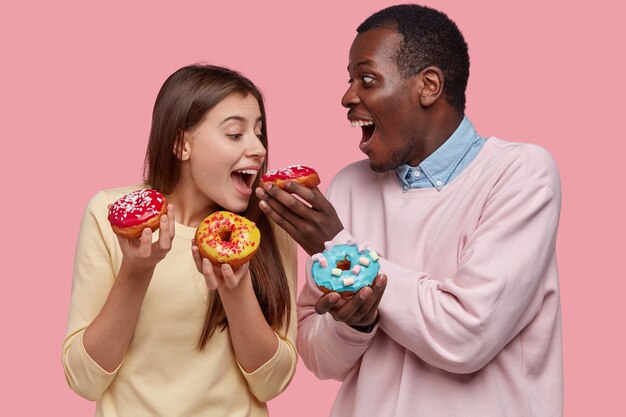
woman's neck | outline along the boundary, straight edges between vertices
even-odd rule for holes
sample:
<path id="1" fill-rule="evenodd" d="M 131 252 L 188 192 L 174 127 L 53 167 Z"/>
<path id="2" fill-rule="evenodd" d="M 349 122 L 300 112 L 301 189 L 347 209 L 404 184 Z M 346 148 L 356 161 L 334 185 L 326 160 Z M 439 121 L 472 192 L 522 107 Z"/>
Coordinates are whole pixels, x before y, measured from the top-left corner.
<path id="1" fill-rule="evenodd" d="M 216 204 L 205 196 L 191 184 L 188 184 L 181 178 L 171 193 L 166 195 L 168 203 L 173 204 L 173 208 L 175 213 L 176 222 L 189 227 L 197 227 L 204 218 L 219 208 Z"/>

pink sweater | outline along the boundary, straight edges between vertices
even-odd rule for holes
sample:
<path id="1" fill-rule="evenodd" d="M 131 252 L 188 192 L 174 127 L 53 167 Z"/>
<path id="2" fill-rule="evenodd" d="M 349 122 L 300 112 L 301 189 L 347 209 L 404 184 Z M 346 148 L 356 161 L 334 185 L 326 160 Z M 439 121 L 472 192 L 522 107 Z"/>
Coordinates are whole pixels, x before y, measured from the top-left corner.
<path id="1" fill-rule="evenodd" d="M 307 282 L 298 301 L 299 332 L 297 346 L 306 366 L 322 379 L 333 378 L 343 381 L 331 414 L 338 417 L 397 416 L 451 417 L 561 416 L 563 407 L 562 341 L 558 277 L 555 250 L 560 207 L 560 185 L 557 167 L 548 152 L 537 146 L 489 138 L 474 161 L 455 179 L 442 189 L 415 189 L 403 194 L 393 171 L 381 174 L 371 171 L 367 159 L 345 167 L 333 181 L 327 193 L 346 228 L 334 238 L 334 243 L 344 243 L 350 238 L 371 241 L 382 251 L 381 272 L 388 276 L 388 284 L 379 307 L 380 321 L 372 333 L 362 333 L 332 319 L 330 315 L 316 315 L 313 306 L 322 293 L 313 284 L 307 266 Z"/>

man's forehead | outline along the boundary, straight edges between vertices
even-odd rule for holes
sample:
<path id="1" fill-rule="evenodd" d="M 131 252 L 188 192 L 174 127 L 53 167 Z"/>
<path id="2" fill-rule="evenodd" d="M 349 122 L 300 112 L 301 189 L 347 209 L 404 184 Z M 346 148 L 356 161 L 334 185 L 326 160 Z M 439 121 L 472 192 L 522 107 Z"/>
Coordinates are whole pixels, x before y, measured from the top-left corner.
<path id="1" fill-rule="evenodd" d="M 350 49 L 350 65 L 354 67 L 370 65 L 368 66 L 376 65 L 376 62 L 386 59 L 393 59 L 403 36 L 392 28 L 382 27 L 359 33 L 354 40 Z"/>

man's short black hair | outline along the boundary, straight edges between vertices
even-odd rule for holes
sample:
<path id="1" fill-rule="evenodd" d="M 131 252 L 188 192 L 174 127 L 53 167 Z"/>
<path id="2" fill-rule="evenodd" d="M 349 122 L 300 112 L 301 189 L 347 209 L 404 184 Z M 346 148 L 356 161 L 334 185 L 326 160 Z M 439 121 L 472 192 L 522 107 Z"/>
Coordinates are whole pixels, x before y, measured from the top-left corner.
<path id="1" fill-rule="evenodd" d="M 469 57 L 467 44 L 456 24 L 440 11 L 428 7 L 412 4 L 405 4 L 392 6 L 378 11 L 365 20 L 357 29 L 358 34 L 377 28 L 392 26 L 397 32 L 403 36 L 403 41 L 396 54 L 398 68 L 405 78 L 415 75 L 428 66 L 435 66 L 441 69 L 444 75 L 444 92 L 450 105 L 462 115 L 465 109 L 465 92 L 469 76 Z"/>

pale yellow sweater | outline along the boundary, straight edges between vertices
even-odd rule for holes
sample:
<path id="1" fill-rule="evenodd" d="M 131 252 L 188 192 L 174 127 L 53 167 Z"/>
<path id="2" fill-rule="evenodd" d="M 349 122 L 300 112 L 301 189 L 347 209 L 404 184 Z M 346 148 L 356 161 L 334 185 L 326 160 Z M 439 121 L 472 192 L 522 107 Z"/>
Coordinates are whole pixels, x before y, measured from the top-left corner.
<path id="1" fill-rule="evenodd" d="M 195 229 L 177 223 L 172 249 L 156 268 L 144 301 L 131 345 L 121 365 L 112 373 L 107 372 L 91 359 L 84 349 L 82 337 L 85 329 L 97 315 L 105 301 L 120 268 L 122 253 L 107 219 L 107 205 L 138 186 L 101 191 L 92 198 L 85 211 L 79 235 L 76 254 L 67 332 L 63 345 L 63 366 L 68 383 L 73 390 L 85 398 L 96 401 L 96 417 L 141 416 L 267 416 L 266 402 L 284 390 L 294 374 L 297 360 L 295 350 L 296 319 L 295 314 L 296 265 L 296 245 L 282 230 L 275 229 L 291 291 L 292 313 L 290 328 L 277 334 L 279 348 L 271 359 L 251 374 L 246 373 L 236 361 L 228 330 L 215 333 L 202 353 L 195 348 L 203 325 L 208 291 L 203 276 L 196 270 L 190 248 Z"/>

